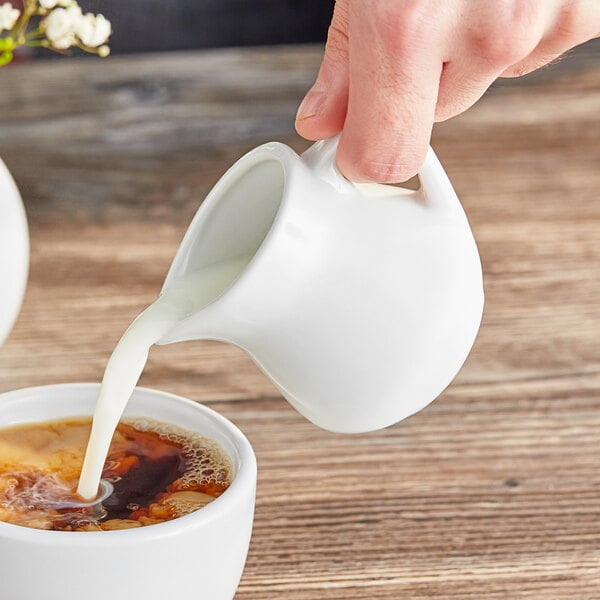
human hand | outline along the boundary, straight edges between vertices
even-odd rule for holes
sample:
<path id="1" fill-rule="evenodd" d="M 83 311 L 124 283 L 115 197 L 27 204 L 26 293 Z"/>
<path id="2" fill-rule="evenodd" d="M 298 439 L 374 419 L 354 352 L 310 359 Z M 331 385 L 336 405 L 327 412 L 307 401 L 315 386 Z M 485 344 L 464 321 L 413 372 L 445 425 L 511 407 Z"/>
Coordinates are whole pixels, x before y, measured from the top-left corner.
<path id="1" fill-rule="evenodd" d="M 322 64 L 315 84 L 307 94 L 297 114 L 296 127 L 301 136 L 312 140 L 328 138 L 342 131 L 337 157 L 339 169 L 352 181 L 403 182 L 417 173 L 425 158 L 433 124 L 463 112 L 478 100 L 496 78 L 521 76 L 549 63 L 574 46 L 600 35 L 600 0 L 337 0 Z"/>

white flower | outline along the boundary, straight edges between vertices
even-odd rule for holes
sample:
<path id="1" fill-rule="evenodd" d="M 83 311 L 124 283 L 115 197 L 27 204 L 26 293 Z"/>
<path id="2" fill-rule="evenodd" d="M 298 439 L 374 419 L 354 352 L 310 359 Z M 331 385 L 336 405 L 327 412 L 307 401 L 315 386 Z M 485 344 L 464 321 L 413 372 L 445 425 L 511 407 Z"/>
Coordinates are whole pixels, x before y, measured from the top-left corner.
<path id="1" fill-rule="evenodd" d="M 110 22 L 101 14 L 95 15 L 91 13 L 87 13 L 86 15 L 81 17 L 77 23 L 76 30 L 77 35 L 83 44 L 92 48 L 98 47 L 106 42 L 112 31 Z"/>
<path id="2" fill-rule="evenodd" d="M 21 14 L 19 10 L 12 7 L 12 4 L 8 2 L 0 5 L 0 33 L 4 30 L 11 30 L 14 26 L 20 15 Z"/>
<path id="3" fill-rule="evenodd" d="M 54 8 L 45 20 L 46 35 L 52 46 L 57 49 L 67 49 L 76 43 L 75 35 L 78 24 L 82 17 L 81 9 L 77 5 L 66 8 Z"/>
<path id="4" fill-rule="evenodd" d="M 0 68 L 13 60 L 13 50 L 21 46 L 40 46 L 58 51 L 66 50 L 74 46 L 103 58 L 110 54 L 110 49 L 106 43 L 112 32 L 111 23 L 101 14 L 96 15 L 91 13 L 83 14 L 77 0 L 22 0 L 25 10 L 14 8 L 10 1 L 0 0 Z"/>
<path id="5" fill-rule="evenodd" d="M 76 0 L 37 0 L 40 6 L 45 9 L 52 9 L 57 6 L 66 7 L 73 6 L 76 4 Z"/>

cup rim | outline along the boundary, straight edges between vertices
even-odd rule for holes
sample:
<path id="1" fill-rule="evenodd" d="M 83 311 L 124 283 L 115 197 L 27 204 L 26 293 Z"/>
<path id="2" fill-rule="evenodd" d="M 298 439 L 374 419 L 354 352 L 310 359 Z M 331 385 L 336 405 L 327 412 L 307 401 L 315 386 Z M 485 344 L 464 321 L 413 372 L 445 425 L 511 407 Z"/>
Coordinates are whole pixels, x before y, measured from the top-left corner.
<path id="1" fill-rule="evenodd" d="M 229 487 L 223 494 L 201 509 L 172 520 L 147 526 L 120 530 L 75 532 L 37 529 L 0 521 L 0 538 L 28 543 L 56 545 L 60 544 L 84 546 L 112 545 L 116 542 L 136 544 L 172 536 L 195 527 L 200 527 L 232 509 L 240 496 L 255 486 L 257 471 L 256 458 L 250 442 L 238 427 L 218 412 L 190 399 L 167 392 L 144 387 L 135 387 L 134 394 L 155 397 L 191 407 L 223 432 L 238 453 L 239 466 Z M 65 383 L 26 387 L 0 393 L 0 403 L 19 400 L 32 395 L 39 395 L 40 399 L 59 390 L 74 390 L 78 389 L 82 391 L 99 390 L 100 383 Z"/>

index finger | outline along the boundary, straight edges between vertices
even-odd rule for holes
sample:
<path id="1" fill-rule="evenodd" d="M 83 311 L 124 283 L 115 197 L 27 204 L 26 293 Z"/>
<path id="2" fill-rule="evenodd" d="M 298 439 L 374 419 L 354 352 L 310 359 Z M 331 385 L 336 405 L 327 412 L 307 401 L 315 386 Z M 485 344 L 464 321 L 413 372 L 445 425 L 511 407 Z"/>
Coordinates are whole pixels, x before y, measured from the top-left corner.
<path id="1" fill-rule="evenodd" d="M 360 12 L 353 3 L 349 16 L 349 92 L 348 109 L 337 156 L 339 169 L 351 180 L 390 183 L 405 181 L 417 173 L 425 158 L 432 130 L 443 61 L 438 47 L 427 38 L 428 25 L 416 22 L 393 6 L 382 9 L 383 3 L 371 3 L 368 13 Z"/>

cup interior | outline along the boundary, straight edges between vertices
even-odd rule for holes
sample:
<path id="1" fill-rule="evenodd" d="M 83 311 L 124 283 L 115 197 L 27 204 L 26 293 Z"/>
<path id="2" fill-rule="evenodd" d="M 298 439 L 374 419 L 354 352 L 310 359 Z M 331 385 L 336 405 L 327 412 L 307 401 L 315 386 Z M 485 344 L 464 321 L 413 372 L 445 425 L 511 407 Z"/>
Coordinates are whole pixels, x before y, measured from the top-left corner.
<path id="1" fill-rule="evenodd" d="M 244 256 L 254 257 L 270 232 L 283 200 L 286 178 L 286 174 L 281 161 L 273 157 L 266 151 L 260 152 L 255 151 L 241 158 L 218 182 L 198 210 L 178 251 L 165 281 L 165 289 L 182 276 L 206 267 L 235 257 Z M 231 281 L 220 292 L 225 292 Z"/>

